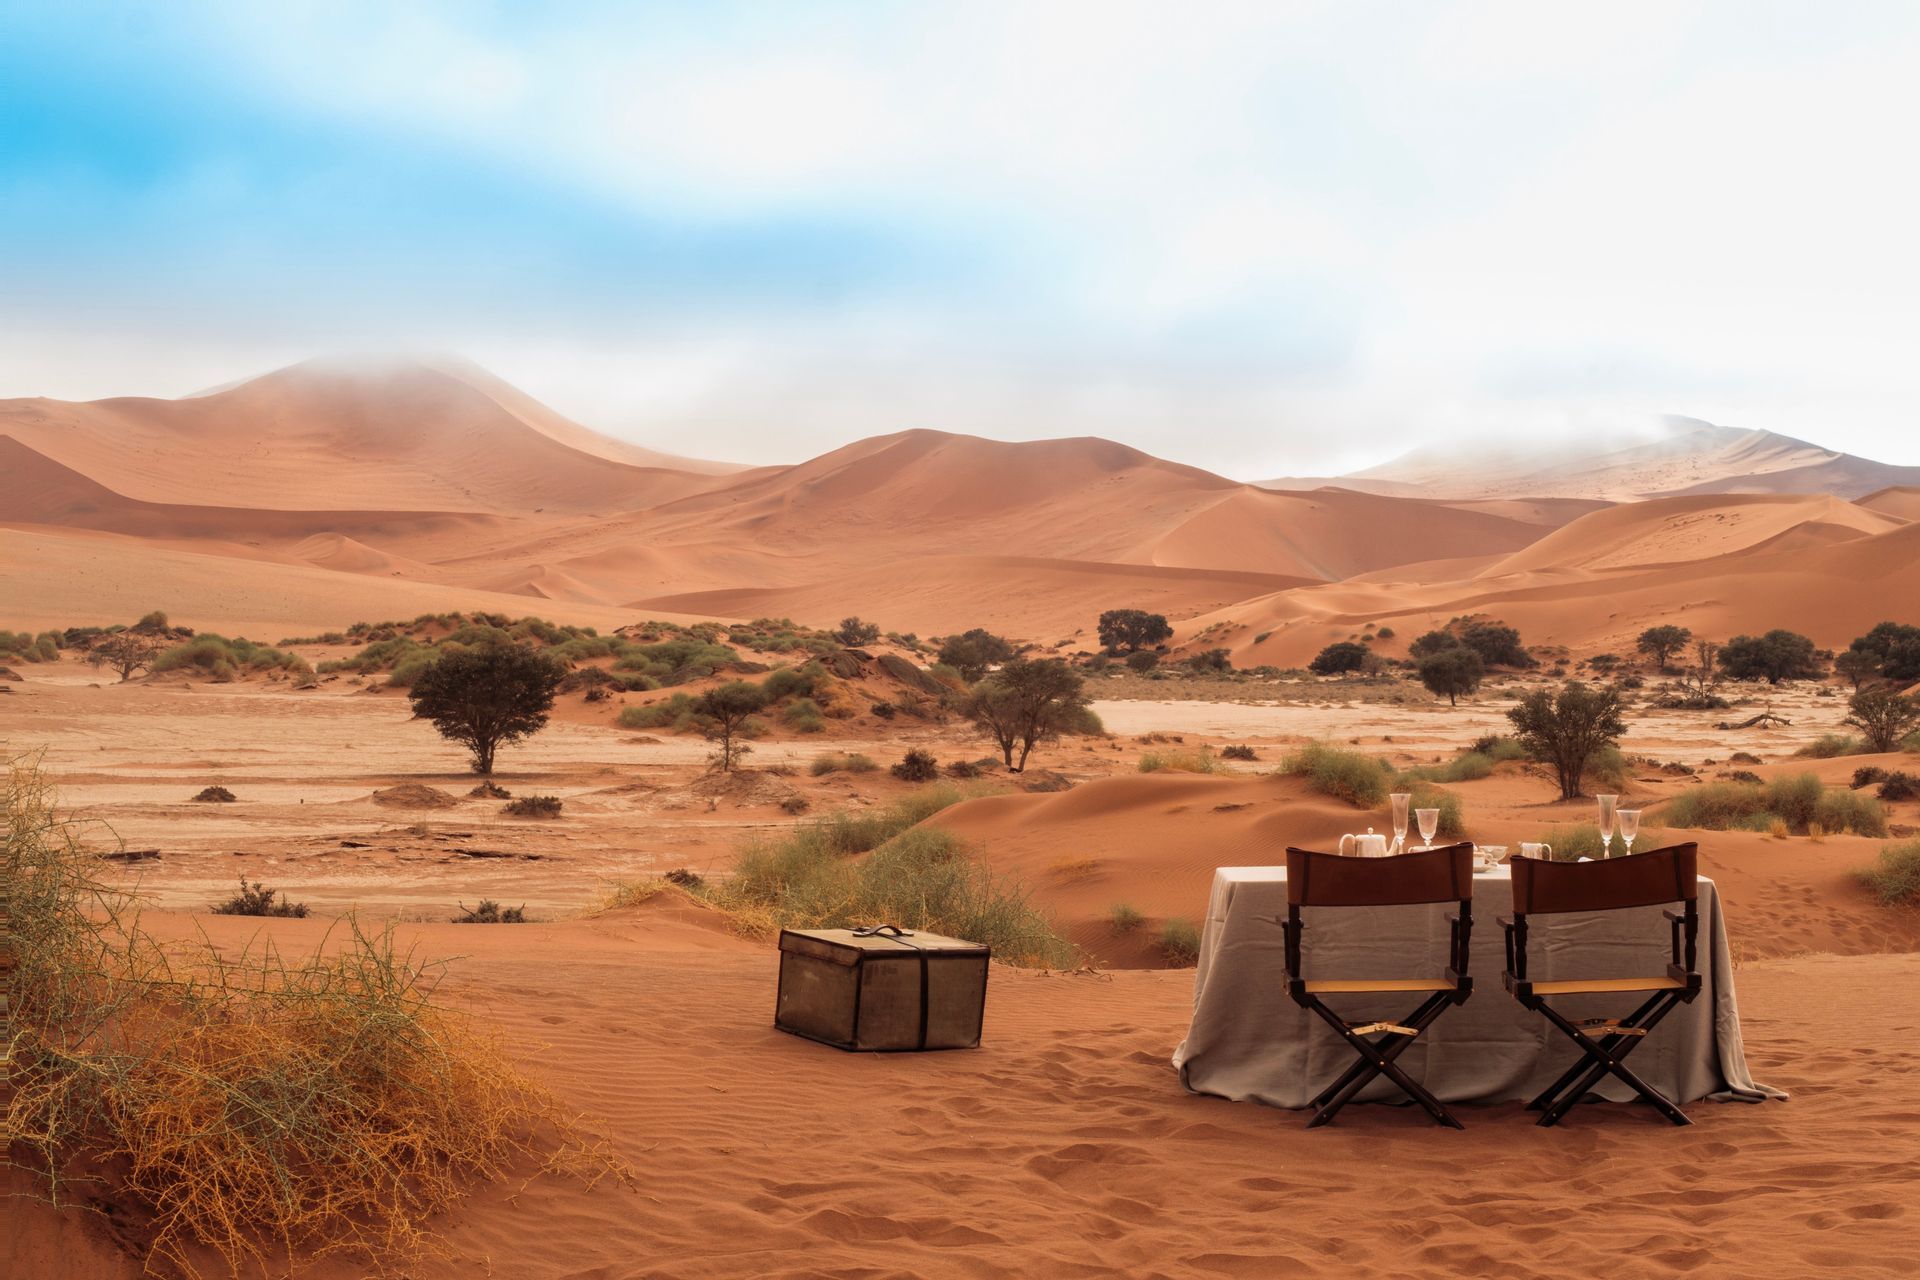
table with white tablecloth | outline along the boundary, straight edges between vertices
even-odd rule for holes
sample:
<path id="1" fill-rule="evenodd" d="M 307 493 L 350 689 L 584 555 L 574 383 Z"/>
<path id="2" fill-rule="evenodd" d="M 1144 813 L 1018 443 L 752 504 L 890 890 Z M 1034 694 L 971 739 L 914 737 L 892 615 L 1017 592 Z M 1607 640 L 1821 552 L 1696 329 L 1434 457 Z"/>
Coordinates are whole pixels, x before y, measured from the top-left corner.
<path id="1" fill-rule="evenodd" d="M 1291 1108 L 1301 1107 L 1353 1062 L 1353 1052 L 1332 1030 L 1287 995 L 1283 927 L 1288 911 L 1285 867 L 1227 867 L 1217 869 L 1196 971 L 1193 1021 L 1173 1060 L 1185 1085 L 1194 1092 Z M 1475 875 L 1470 963 L 1473 991 L 1465 1004 L 1448 1009 L 1397 1061 L 1410 1076 L 1447 1102 L 1526 1101 L 1548 1087 L 1577 1058 L 1577 1051 L 1537 1013 L 1524 1008 L 1503 986 L 1504 940 L 1496 917 L 1512 915 L 1512 879 L 1503 865 Z M 1699 997 L 1673 1011 L 1631 1055 L 1634 1072 L 1675 1101 L 1785 1098 L 1785 1093 L 1753 1081 L 1745 1061 L 1724 915 L 1714 882 L 1699 879 Z M 1444 969 L 1452 903 L 1427 906 L 1303 908 L 1303 975 L 1346 979 L 1433 977 Z M 1669 930 L 1658 906 L 1613 912 L 1531 916 L 1530 974 L 1536 981 L 1663 974 L 1670 957 Z M 1419 997 L 1368 995 L 1327 996 L 1329 1003 L 1348 1020 L 1403 1017 Z M 1629 993 L 1559 997 L 1554 1004 L 1574 1018 L 1625 1015 L 1645 997 Z M 1360 1093 L 1359 1100 L 1407 1101 L 1396 1085 L 1381 1077 Z M 1595 1092 L 1617 1101 L 1634 1095 L 1610 1075 Z"/>

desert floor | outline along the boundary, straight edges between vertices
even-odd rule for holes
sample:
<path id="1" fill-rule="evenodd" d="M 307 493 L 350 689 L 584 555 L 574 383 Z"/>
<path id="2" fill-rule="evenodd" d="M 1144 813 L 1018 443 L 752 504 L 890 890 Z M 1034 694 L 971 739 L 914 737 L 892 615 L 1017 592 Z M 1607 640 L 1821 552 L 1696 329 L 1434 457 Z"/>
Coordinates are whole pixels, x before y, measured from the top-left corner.
<path id="1" fill-rule="evenodd" d="M 1755 1076 L 1792 1092 L 1790 1102 L 1693 1104 L 1694 1126 L 1676 1131 L 1640 1107 L 1585 1107 L 1558 1131 L 1539 1130 L 1517 1105 L 1463 1108 L 1464 1133 L 1433 1129 L 1413 1108 L 1351 1107 L 1332 1128 L 1307 1132 L 1299 1115 L 1185 1094 L 1167 1060 L 1185 1030 L 1191 978 L 1181 971 L 1052 974 L 995 967 L 983 1048 L 936 1055 L 846 1055 L 770 1028 L 775 956 L 669 899 L 596 919 L 510 929 L 401 926 L 425 956 L 458 955 L 448 990 L 497 1025 L 532 1072 L 589 1117 L 639 1173 L 633 1187 L 581 1185 L 549 1176 L 483 1188 L 440 1225 L 451 1252 L 417 1272 L 424 1277 L 514 1276 L 532 1280 L 709 1277 L 1564 1275 L 1675 1276 L 1911 1276 L 1920 1265 L 1920 1055 L 1915 1003 L 1895 996 L 1920 980 L 1920 956 L 1820 957 L 1747 963 L 1736 976 Z M 99 1223 L 34 1206 L 22 1212 L 14 1275 L 132 1277 Z M 237 946 L 260 922 L 160 916 L 155 925 Z M 327 924 L 312 919 L 264 925 L 284 947 L 317 943 Z M 319 1280 L 359 1276 L 357 1265 L 335 1261 L 310 1272 Z"/>
<path id="2" fill-rule="evenodd" d="M 1322 737 L 1429 762 L 1504 724 L 1498 697 L 1455 710 L 1343 700 L 1338 689 L 1277 704 L 1123 700 L 1098 704 L 1113 736 L 1048 745 L 1033 762 L 1077 784 L 1061 793 L 1025 793 L 1003 779 L 936 818 L 1033 893 L 1099 965 L 1070 975 L 995 967 L 982 1049 L 926 1056 L 849 1056 L 771 1029 L 776 952 L 675 892 L 620 911 L 597 909 L 613 882 L 679 867 L 723 874 L 740 839 L 798 821 L 780 802 L 800 795 L 814 814 L 884 802 L 908 788 L 884 774 L 809 776 L 805 763 L 823 750 L 862 750 L 887 763 L 917 744 L 948 760 L 987 754 L 962 725 L 758 743 L 748 774 L 727 782 L 705 774 L 700 739 L 627 734 L 572 706 L 539 738 L 502 754 L 502 785 L 564 798 L 560 820 L 519 821 L 472 797 L 461 751 L 409 717 L 404 695 L 334 683 L 300 693 L 275 684 L 108 683 L 86 666 L 32 666 L 0 701 L 0 744 L 41 753 L 67 804 L 104 822 L 137 859 L 124 872 L 153 901 L 156 930 L 237 947 L 264 928 L 288 950 L 318 944 L 341 910 L 391 918 L 423 957 L 451 959 L 447 992 L 499 1028 L 527 1068 L 606 1136 L 640 1174 L 633 1188 L 542 1178 L 483 1188 L 440 1226 L 451 1252 L 420 1275 L 595 1278 L 658 1276 L 1342 1275 L 1911 1276 L 1920 1266 L 1913 1215 L 1920 1197 L 1920 913 L 1877 907 L 1852 879 L 1884 841 L 1700 832 L 1704 863 L 1726 899 L 1748 1055 L 1758 1078 L 1793 1093 L 1785 1104 L 1694 1104 L 1695 1127 L 1673 1131 L 1636 1107 L 1587 1108 L 1560 1132 L 1537 1131 L 1517 1105 L 1465 1109 L 1466 1133 L 1435 1131 L 1411 1108 L 1354 1107 L 1332 1129 L 1306 1133 L 1301 1116 L 1185 1094 L 1168 1063 L 1188 1017 L 1193 977 L 1104 923 L 1114 902 L 1134 903 L 1152 920 L 1201 918 L 1214 866 L 1275 861 L 1286 842 L 1325 842 L 1369 817 L 1267 773 L 1290 742 Z M 1841 703 L 1802 687 L 1772 699 L 1792 728 L 1721 732 L 1711 722 L 1759 711 L 1634 717 L 1627 750 L 1713 776 L 1735 750 L 1761 757 L 1758 773 L 1811 770 L 1840 783 L 1871 756 L 1808 762 L 1790 752 L 1838 723 Z M 1538 773 L 1509 766 L 1458 787 L 1470 838 L 1510 844 L 1589 817 L 1590 801 L 1562 805 Z M 13 1237 L 13 1275 L 111 1277 L 136 1274 L 100 1220 L 23 1205 Z M 1144 734 L 1255 745 L 1262 759 L 1226 775 L 1139 774 Z M 204 914 L 244 874 L 314 906 L 315 918 L 265 922 Z M 474 929 L 442 922 L 484 896 L 528 906 L 534 925 Z M 1651 808 L 1691 780 L 1643 765 L 1627 793 Z M 441 807 L 385 806 L 372 793 L 413 784 L 451 793 Z M 216 782 L 238 794 L 232 805 L 189 799 Z M 342 1280 L 360 1269 L 328 1262 L 310 1274 Z M 1920 806 L 1903 804 L 1893 822 L 1920 826 Z"/>

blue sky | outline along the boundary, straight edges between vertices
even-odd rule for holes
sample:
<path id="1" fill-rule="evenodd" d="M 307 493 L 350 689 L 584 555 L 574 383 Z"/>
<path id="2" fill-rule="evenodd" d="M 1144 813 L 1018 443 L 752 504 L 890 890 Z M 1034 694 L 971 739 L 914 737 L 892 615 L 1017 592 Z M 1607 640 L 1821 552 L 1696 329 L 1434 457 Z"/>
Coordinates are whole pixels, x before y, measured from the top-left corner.
<path id="1" fill-rule="evenodd" d="M 1919 463 L 1920 191 L 1910 137 L 1920 110 L 1920 5 L 1723 3 L 869 4 L 109 4 L 7 0 L 0 8 L 0 395 L 183 394 L 317 354 L 451 351 L 471 358 L 591 426 L 677 451 L 755 461 L 797 459 L 875 432 L 923 425 L 1010 438 L 1096 433 L 1247 479 L 1361 467 L 1437 437 L 1636 439 L 1665 412 L 1782 431 L 1892 461 Z"/>

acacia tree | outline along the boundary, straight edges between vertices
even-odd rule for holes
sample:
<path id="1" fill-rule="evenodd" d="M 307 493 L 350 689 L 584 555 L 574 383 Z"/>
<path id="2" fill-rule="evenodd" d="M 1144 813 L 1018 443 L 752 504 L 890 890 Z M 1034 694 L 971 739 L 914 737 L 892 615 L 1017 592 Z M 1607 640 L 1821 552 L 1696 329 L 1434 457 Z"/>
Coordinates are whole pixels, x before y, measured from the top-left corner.
<path id="1" fill-rule="evenodd" d="M 1854 640 L 1849 651 L 1868 655 L 1873 659 L 1877 673 L 1891 680 L 1902 683 L 1920 679 L 1920 626 L 1890 622 L 1879 623 L 1865 635 Z"/>
<path id="2" fill-rule="evenodd" d="M 1419 662 L 1418 673 L 1423 685 L 1435 695 L 1448 697 L 1450 706 L 1457 706 L 1458 696 L 1475 692 L 1484 678 L 1485 666 L 1479 654 L 1470 648 L 1459 646 L 1430 654 Z"/>
<path id="3" fill-rule="evenodd" d="M 1689 683 L 1698 699 L 1704 701 L 1711 696 L 1718 677 L 1718 657 L 1720 650 L 1718 643 L 1702 637 L 1695 644 L 1695 663 L 1689 671 L 1683 673 L 1683 683 Z"/>
<path id="4" fill-rule="evenodd" d="M 1507 713 L 1521 742 L 1535 758 L 1553 764 L 1563 800 L 1577 798 L 1588 760 L 1601 749 L 1615 744 L 1626 728 L 1621 716 L 1617 690 L 1570 681 L 1557 692 L 1536 689 Z"/>
<path id="5" fill-rule="evenodd" d="M 964 707 L 964 714 L 997 743 L 1010 772 L 1022 772 L 1029 754 L 1036 743 L 1057 737 L 1088 713 L 1083 679 L 1061 659 L 1013 659 L 979 682 Z"/>
<path id="6" fill-rule="evenodd" d="M 1861 730 L 1874 752 L 1890 752 L 1896 750 L 1907 734 L 1920 726 L 1920 698 L 1905 696 L 1887 688 L 1872 688 L 1857 693 L 1850 699 L 1848 716 L 1844 723 Z"/>
<path id="7" fill-rule="evenodd" d="M 1741 680 L 1764 679 L 1772 686 L 1784 681 L 1817 677 L 1821 672 L 1813 641 L 1808 637 L 1782 629 L 1773 629 L 1761 636 L 1738 635 L 1720 648 L 1719 665 L 1730 678 Z"/>
<path id="8" fill-rule="evenodd" d="M 1642 632 L 1636 642 L 1637 650 L 1653 659 L 1657 670 L 1664 672 L 1667 668 L 1670 658 L 1684 649 L 1692 638 L 1690 629 L 1671 624 L 1652 627 Z"/>
<path id="9" fill-rule="evenodd" d="M 853 647 L 875 644 L 880 638 L 881 632 L 879 625 L 865 622 L 857 616 L 849 616 L 843 620 L 834 634 L 836 638 L 842 645 Z"/>
<path id="10" fill-rule="evenodd" d="M 123 683 L 138 672 L 150 668 L 161 647 L 159 640 L 149 636 L 128 631 L 113 635 L 95 645 L 89 653 L 89 661 L 96 667 L 106 667 L 116 672 Z"/>
<path id="11" fill-rule="evenodd" d="M 768 697 L 765 689 L 745 681 L 735 680 L 709 690 L 694 702 L 695 713 L 702 718 L 705 737 L 719 745 L 714 760 L 722 772 L 731 772 L 750 748 L 739 740 L 751 730 L 750 719 L 767 705 Z"/>
<path id="12" fill-rule="evenodd" d="M 441 654 L 415 679 L 408 693 L 415 717 L 430 720 L 442 736 L 466 746 L 472 754 L 472 771 L 490 777 L 497 748 L 529 737 L 545 727 L 563 672 L 556 662 L 528 646 L 510 643 L 486 643 Z"/>
<path id="13" fill-rule="evenodd" d="M 1311 662 L 1308 669 L 1316 675 L 1331 675 L 1360 670 L 1365 666 L 1370 652 L 1364 645 L 1351 641 L 1340 641 L 1325 647 Z"/>
<path id="14" fill-rule="evenodd" d="M 1103 612 L 1098 619 L 1097 629 L 1100 643 L 1111 653 L 1133 652 L 1159 644 L 1172 636 L 1172 629 L 1165 616 L 1136 609 L 1116 609 Z"/>
<path id="15" fill-rule="evenodd" d="M 1851 648 L 1837 654 L 1834 660 L 1834 672 L 1849 683 L 1857 692 L 1862 685 L 1878 677 L 1881 672 L 1881 661 L 1873 652 L 1859 648 Z"/>
<path id="16" fill-rule="evenodd" d="M 938 663 L 953 667 L 970 683 L 980 680 L 991 667 L 1009 660 L 1014 656 L 1014 648 L 1009 641 L 981 628 L 973 628 L 957 636 L 950 636 L 943 643 L 937 656 Z"/>

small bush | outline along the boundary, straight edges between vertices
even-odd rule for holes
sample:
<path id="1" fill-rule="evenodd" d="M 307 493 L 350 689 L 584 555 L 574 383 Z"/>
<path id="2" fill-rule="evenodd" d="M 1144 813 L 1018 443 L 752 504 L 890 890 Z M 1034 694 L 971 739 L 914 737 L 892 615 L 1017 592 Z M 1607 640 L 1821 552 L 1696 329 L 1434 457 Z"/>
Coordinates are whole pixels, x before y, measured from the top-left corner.
<path id="1" fill-rule="evenodd" d="M 1920 837 L 1882 848 L 1877 863 L 1856 873 L 1861 882 L 1885 905 L 1920 906 Z"/>
<path id="2" fill-rule="evenodd" d="M 1124 660 L 1128 668 L 1137 674 L 1143 674 L 1152 670 L 1158 665 L 1160 655 L 1150 650 L 1143 650 L 1129 654 Z"/>
<path id="3" fill-rule="evenodd" d="M 506 924 L 527 922 L 523 906 L 503 908 L 493 900 L 483 898 L 477 907 L 469 909 L 460 903 L 461 914 L 451 918 L 451 923 L 464 924 Z"/>
<path id="4" fill-rule="evenodd" d="M 810 697 L 802 697 L 795 700 L 783 710 L 782 717 L 787 726 L 801 733 L 822 733 L 826 727 L 820 706 Z"/>
<path id="5" fill-rule="evenodd" d="M 1141 757 L 1138 768 L 1141 773 L 1167 772 L 1181 772 L 1201 774 L 1213 774 L 1221 771 L 1221 765 L 1211 751 L 1203 748 L 1198 750 L 1173 750 L 1148 752 Z"/>
<path id="6" fill-rule="evenodd" d="M 559 817 L 563 806 L 560 798 L 550 795 L 528 795 L 512 799 L 503 807 L 503 812 L 509 816 L 539 818 Z"/>
<path id="7" fill-rule="evenodd" d="M 1240 744 L 1234 744 L 1223 747 L 1220 754 L 1223 759 L 1243 761 L 1255 761 L 1259 758 L 1254 748 L 1248 745 Z"/>
<path id="8" fill-rule="evenodd" d="M 1176 918 L 1167 920 L 1163 927 L 1159 945 L 1162 953 L 1169 962 L 1177 968 L 1193 964 L 1199 955 L 1202 934 L 1195 925 L 1188 921 Z"/>
<path id="9" fill-rule="evenodd" d="M 236 801 L 236 795 L 223 786 L 213 785 L 205 788 L 191 798 L 196 802 L 209 802 L 228 803 Z"/>
<path id="10" fill-rule="evenodd" d="M 1286 774 L 1305 777 L 1314 789 L 1362 808 L 1376 807 L 1384 802 L 1389 790 L 1390 772 L 1380 760 L 1362 753 L 1339 748 L 1323 743 L 1311 743 L 1288 755 L 1282 762 L 1280 771 Z"/>
<path id="11" fill-rule="evenodd" d="M 662 880 L 690 891 L 698 891 L 705 887 L 706 881 L 697 873 L 685 868 L 675 868 L 663 873 Z"/>
<path id="12" fill-rule="evenodd" d="M 1867 748 L 1860 738 L 1851 735 L 1827 734 L 1793 751 L 1795 757 L 1825 759 L 1865 753 Z"/>
<path id="13" fill-rule="evenodd" d="M 310 913 L 307 904 L 292 902 L 260 883 L 250 884 L 243 875 L 239 882 L 239 890 L 232 898 L 209 907 L 211 913 L 224 915 L 284 918 L 304 918 Z"/>
<path id="14" fill-rule="evenodd" d="M 618 727 L 626 729 L 666 729 L 677 733 L 688 732 L 700 727 L 700 719 L 695 706 L 695 700 L 684 692 L 677 692 L 667 699 L 657 702 L 623 708 L 616 720 Z"/>
<path id="15" fill-rule="evenodd" d="M 784 797 L 779 803 L 779 807 L 785 812 L 791 815 L 798 815 L 807 811 L 810 807 L 810 803 L 806 797 L 797 794 Z"/>
<path id="16" fill-rule="evenodd" d="M 957 760 L 949 762 L 944 768 L 948 776 L 958 779 L 973 779 L 982 776 L 984 770 L 978 762 Z"/>
<path id="17" fill-rule="evenodd" d="M 939 774 L 939 763 L 930 753 L 919 749 L 910 749 L 900 762 L 893 765 L 890 770 L 893 777 L 910 782 L 925 782 L 934 780 Z"/>
<path id="18" fill-rule="evenodd" d="M 1880 783 L 1877 793 L 1879 799 L 1885 802 L 1896 802 L 1920 798 L 1920 777 L 1901 771 L 1893 771 L 1887 773 Z"/>
<path id="19" fill-rule="evenodd" d="M 1128 904 L 1120 903 L 1112 906 L 1110 910 L 1110 923 L 1112 932 L 1118 935 L 1125 935 L 1134 932 L 1144 924 L 1146 918 L 1137 909 Z"/>
<path id="20" fill-rule="evenodd" d="M 1848 832 L 1868 836 L 1886 835 L 1885 813 L 1878 801 L 1846 788 L 1827 788 L 1812 774 L 1777 777 L 1765 784 L 1730 781 L 1709 783 L 1677 794 L 1666 808 L 1665 819 L 1671 826 L 1696 829 L 1772 831 L 1778 823 L 1780 834 L 1805 833 L 1815 824 L 1827 832 Z"/>
<path id="21" fill-rule="evenodd" d="M 1554 861 L 1576 861 L 1581 858 L 1600 859 L 1606 855 L 1607 845 L 1602 841 L 1597 824 L 1587 823 L 1547 830 L 1544 841 L 1552 846 Z"/>
<path id="22" fill-rule="evenodd" d="M 812 776 L 818 777 L 841 771 L 857 774 L 871 773 L 879 769 L 880 765 L 865 754 L 856 752 L 844 753 L 834 752 L 815 757 L 809 764 L 809 771 Z"/>
<path id="23" fill-rule="evenodd" d="M 511 792 L 504 788 L 497 785 L 490 780 L 484 780 L 469 791 L 468 795 L 473 798 L 492 799 L 511 799 Z"/>
<path id="24" fill-rule="evenodd" d="M 884 921 L 986 943 L 997 961 L 1064 968 L 1076 960 L 1074 948 L 1056 935 L 1022 888 L 997 876 L 972 858 L 952 834 L 935 829 L 912 829 L 926 817 L 962 797 L 953 787 L 930 787 L 877 813 L 841 814 L 803 824 L 775 843 L 751 843 L 741 852 L 733 878 L 706 893 L 716 904 L 773 927 L 834 928 Z M 872 850 L 865 858 L 849 856 Z"/>

